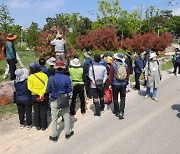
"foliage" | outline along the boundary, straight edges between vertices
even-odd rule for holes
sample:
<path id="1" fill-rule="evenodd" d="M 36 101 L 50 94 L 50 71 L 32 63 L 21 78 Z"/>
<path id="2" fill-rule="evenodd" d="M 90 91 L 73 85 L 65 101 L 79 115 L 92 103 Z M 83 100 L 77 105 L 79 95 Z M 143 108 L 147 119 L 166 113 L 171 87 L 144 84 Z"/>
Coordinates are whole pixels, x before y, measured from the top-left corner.
<path id="1" fill-rule="evenodd" d="M 180 37 L 180 16 L 174 16 L 171 18 L 170 25 L 171 23 L 170 27 L 169 27 L 172 32 L 175 36 Z"/>
<path id="2" fill-rule="evenodd" d="M 58 31 L 61 32 L 63 32 L 61 31 L 63 30 L 58 27 L 55 26 L 53 27 L 49 30 L 42 31 L 38 36 L 38 38 L 36 42 L 35 50 L 37 55 L 41 57 L 45 57 L 54 56 L 54 47 L 50 45 L 50 43 L 55 37 Z M 67 31 L 64 35 L 65 35 L 65 39 L 67 41 L 68 45 L 68 56 L 71 56 L 76 52 L 74 46 L 73 46 L 69 43 L 70 41 L 71 40 L 67 37 L 68 33 Z"/>
<path id="3" fill-rule="evenodd" d="M 33 22 L 32 21 L 31 25 L 27 30 L 26 34 L 25 35 L 25 39 L 27 43 L 28 46 L 32 48 L 33 47 L 35 46 L 38 36 L 39 32 L 40 34 L 40 29 L 38 28 L 38 24 Z"/>
<path id="4" fill-rule="evenodd" d="M 13 20 L 15 20 L 11 18 L 9 14 L 9 11 L 6 5 L 0 5 L 0 27 L 1 31 L 7 32 L 9 27 L 9 26 L 13 24 Z"/>
<path id="5" fill-rule="evenodd" d="M 133 38 L 128 38 L 124 40 L 123 39 L 122 46 L 120 46 L 124 49 L 126 49 L 134 51 L 138 50 L 139 51 L 144 51 L 145 48 L 149 48 L 154 51 L 162 51 L 172 42 L 172 38 L 170 34 L 169 33 L 165 33 L 161 35 L 160 34 L 159 38 L 155 32 L 150 32 L 142 35 L 140 34 L 135 35 Z"/>
<path id="6" fill-rule="evenodd" d="M 95 30 L 89 32 L 85 35 L 79 35 L 77 39 L 77 47 L 83 50 L 83 49 L 90 50 L 118 50 L 119 46 L 118 38 L 117 35 L 117 31 L 114 27 L 110 26 L 103 26 L 105 27 L 98 28 Z"/>

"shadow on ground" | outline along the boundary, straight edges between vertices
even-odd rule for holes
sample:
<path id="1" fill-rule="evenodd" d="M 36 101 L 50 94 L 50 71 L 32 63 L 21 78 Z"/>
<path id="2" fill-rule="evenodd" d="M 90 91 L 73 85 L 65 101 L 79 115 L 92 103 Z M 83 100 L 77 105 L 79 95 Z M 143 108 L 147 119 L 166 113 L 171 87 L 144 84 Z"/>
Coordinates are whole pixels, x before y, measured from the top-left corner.
<path id="1" fill-rule="evenodd" d="M 177 110 L 178 111 L 177 116 L 179 119 L 180 117 L 180 104 L 174 104 L 172 107 L 173 110 Z"/>

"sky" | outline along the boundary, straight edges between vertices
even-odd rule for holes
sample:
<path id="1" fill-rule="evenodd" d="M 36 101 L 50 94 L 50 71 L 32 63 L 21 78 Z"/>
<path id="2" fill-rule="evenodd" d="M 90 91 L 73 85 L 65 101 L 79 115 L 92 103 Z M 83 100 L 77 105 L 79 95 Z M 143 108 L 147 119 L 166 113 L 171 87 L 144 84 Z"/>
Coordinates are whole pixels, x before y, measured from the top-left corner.
<path id="1" fill-rule="evenodd" d="M 71 13 L 79 12 L 81 16 L 88 17 L 95 22 L 96 18 L 96 14 L 98 13 L 98 5 L 97 0 L 0 0 L 0 4 L 7 5 L 8 9 L 9 9 L 10 15 L 14 20 L 14 23 L 22 26 L 25 28 L 31 25 L 32 21 L 38 23 L 40 27 L 44 27 L 43 26 L 46 22 L 46 18 L 49 17 L 55 17 L 56 14 L 64 13 L 68 13 L 73 14 Z M 158 8 L 171 10 L 172 8 L 168 1 L 173 1 L 171 0 L 119 0 L 120 2 L 120 6 L 124 9 L 128 10 L 128 12 L 130 12 L 138 6 L 142 6 L 142 7 L 145 12 L 145 9 L 149 6 L 153 4 Z M 175 0 L 174 5 L 173 14 L 176 15 L 180 15 L 180 2 L 179 0 Z"/>

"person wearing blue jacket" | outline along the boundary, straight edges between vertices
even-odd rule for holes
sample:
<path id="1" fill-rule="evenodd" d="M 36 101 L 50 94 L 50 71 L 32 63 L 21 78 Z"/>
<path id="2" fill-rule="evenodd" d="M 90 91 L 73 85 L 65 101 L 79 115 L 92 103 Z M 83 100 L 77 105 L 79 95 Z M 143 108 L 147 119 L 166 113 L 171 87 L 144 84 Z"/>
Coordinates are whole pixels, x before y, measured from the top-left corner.
<path id="1" fill-rule="evenodd" d="M 5 46 L 5 49 L 6 59 L 9 66 L 10 78 L 11 82 L 13 79 L 14 81 L 16 77 L 15 73 L 17 60 L 16 59 L 16 53 L 14 45 L 14 42 L 17 37 L 17 36 L 11 33 L 9 34 L 8 34 L 7 38 L 7 42 Z"/>
<path id="2" fill-rule="evenodd" d="M 23 69 L 17 69 L 15 72 L 16 78 L 14 82 L 15 92 L 15 100 L 14 98 L 16 105 L 17 103 L 18 112 L 20 124 L 20 128 L 22 129 L 26 124 L 26 128 L 29 129 L 31 128 L 32 120 L 32 111 L 31 96 L 31 92 L 28 90 L 27 85 L 27 81 L 28 75 L 29 77 L 28 70 L 25 68 L 21 68 Z M 26 117 L 26 123 L 25 120 L 25 115 Z"/>
<path id="3" fill-rule="evenodd" d="M 52 141 L 57 141 L 58 139 L 58 135 L 59 135 L 57 127 L 57 121 L 59 116 L 59 112 L 60 112 L 64 120 L 65 135 L 65 139 L 70 137 L 75 133 L 71 130 L 70 125 L 70 112 L 69 107 L 59 108 L 58 107 L 58 101 L 57 101 L 59 93 L 60 95 L 69 96 L 72 91 L 72 83 L 69 76 L 68 76 L 63 73 L 63 69 L 65 69 L 66 68 L 64 62 L 60 61 L 57 61 L 55 64 L 54 68 L 56 69 L 55 74 L 50 76 L 48 80 L 47 89 L 46 87 L 46 92 L 50 94 L 50 98 L 51 114 L 52 123 L 51 126 L 52 126 L 51 131 L 51 136 L 49 136 L 49 139 Z"/>
<path id="4" fill-rule="evenodd" d="M 143 70 L 144 64 L 143 65 L 143 60 L 140 55 L 140 52 L 136 51 L 134 55 L 135 56 L 135 60 L 134 64 L 135 64 L 134 70 L 135 74 L 135 84 L 134 89 L 140 90 L 140 83 L 139 79 L 140 81 L 140 76 Z"/>

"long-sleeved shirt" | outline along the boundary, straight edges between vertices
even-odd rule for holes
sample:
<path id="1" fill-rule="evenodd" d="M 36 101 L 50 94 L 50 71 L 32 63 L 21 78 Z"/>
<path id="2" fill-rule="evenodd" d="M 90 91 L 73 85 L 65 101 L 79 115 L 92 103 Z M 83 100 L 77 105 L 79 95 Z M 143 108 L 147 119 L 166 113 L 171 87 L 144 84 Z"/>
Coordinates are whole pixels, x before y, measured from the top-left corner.
<path id="1" fill-rule="evenodd" d="M 31 92 L 32 95 L 36 95 L 43 96 L 45 94 L 46 90 L 46 89 L 48 78 L 46 74 L 42 72 L 37 72 L 39 73 L 31 74 L 28 78 L 28 88 Z M 39 79 L 34 75 L 36 75 L 41 79 Z"/>
<path id="2" fill-rule="evenodd" d="M 134 72 L 137 73 L 141 73 L 143 69 L 144 65 L 142 58 L 139 56 L 138 57 L 137 56 L 135 60 L 134 64 L 135 62 Z"/>
<path id="3" fill-rule="evenodd" d="M 46 87 L 46 92 L 51 94 L 50 101 L 53 101 L 57 99 L 57 94 L 66 94 L 72 92 L 72 83 L 69 76 L 66 75 L 61 72 L 57 72 L 59 71 L 55 72 L 55 75 L 51 75 L 48 80 L 47 89 Z"/>
<path id="4" fill-rule="evenodd" d="M 92 83 L 95 83 L 95 80 L 103 80 L 103 83 L 105 83 L 108 77 L 107 73 L 107 69 L 102 64 L 95 62 L 94 61 L 93 66 L 94 67 L 90 66 L 89 71 L 89 77 L 92 82 L 91 83 L 91 88 L 96 88 L 96 86 Z M 94 69 L 94 76 L 93 73 L 93 67 Z"/>
<path id="5" fill-rule="evenodd" d="M 5 47 L 6 55 L 6 59 L 16 59 L 16 52 L 14 47 L 14 43 L 10 41 L 8 41 Z"/>

